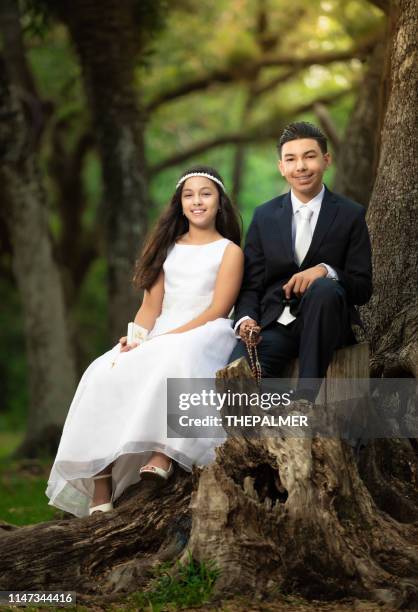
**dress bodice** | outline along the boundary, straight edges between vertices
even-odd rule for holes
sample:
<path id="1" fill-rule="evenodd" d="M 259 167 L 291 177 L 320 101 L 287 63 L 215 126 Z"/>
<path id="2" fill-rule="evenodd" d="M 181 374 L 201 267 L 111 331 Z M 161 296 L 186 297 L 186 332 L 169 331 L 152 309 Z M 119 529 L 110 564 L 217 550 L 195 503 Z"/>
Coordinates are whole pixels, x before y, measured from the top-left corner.
<path id="1" fill-rule="evenodd" d="M 156 323 L 155 327 L 152 331 L 152 335 L 156 334 L 186 323 L 200 314 L 209 306 L 212 300 L 218 271 L 226 248 L 229 242 L 227 238 L 223 238 L 204 245 L 188 245 L 176 244 L 171 248 L 163 265 L 164 275 L 164 295 L 161 314 Z"/>
<path id="2" fill-rule="evenodd" d="M 213 292 L 219 267 L 226 247 L 229 241 L 226 237 L 206 244 L 198 245 L 179 244 L 177 243 L 172 246 L 163 265 L 165 278 L 164 287 L 166 293 L 177 292 L 175 293 L 197 294 L 204 295 Z"/>

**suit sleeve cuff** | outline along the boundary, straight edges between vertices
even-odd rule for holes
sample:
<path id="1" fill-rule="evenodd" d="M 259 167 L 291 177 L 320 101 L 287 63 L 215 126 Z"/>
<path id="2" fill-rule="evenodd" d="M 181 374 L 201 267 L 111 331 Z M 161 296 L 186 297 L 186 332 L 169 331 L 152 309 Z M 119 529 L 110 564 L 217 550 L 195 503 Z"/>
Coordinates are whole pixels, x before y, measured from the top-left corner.
<path id="1" fill-rule="evenodd" d="M 338 281 L 339 279 L 337 272 L 332 267 L 327 264 L 323 263 L 320 263 L 322 264 L 318 264 L 326 268 L 327 272 L 327 274 L 326 278 L 329 278 Z"/>
<path id="2" fill-rule="evenodd" d="M 237 338 L 240 339 L 241 339 L 238 332 L 239 327 L 243 321 L 250 319 L 250 317 L 248 316 L 244 316 L 237 321 L 234 327 L 234 331 Z"/>

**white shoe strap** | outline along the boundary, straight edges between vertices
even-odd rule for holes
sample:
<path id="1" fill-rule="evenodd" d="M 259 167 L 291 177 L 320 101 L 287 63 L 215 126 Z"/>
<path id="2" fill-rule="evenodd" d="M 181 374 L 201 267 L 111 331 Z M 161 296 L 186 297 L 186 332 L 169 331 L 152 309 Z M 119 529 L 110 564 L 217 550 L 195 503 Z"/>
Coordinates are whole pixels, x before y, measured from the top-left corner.
<path id="1" fill-rule="evenodd" d="M 165 470 L 156 466 L 151 465 L 147 465 L 140 469 L 140 473 L 145 473 L 149 472 L 157 474 L 159 476 L 164 479 L 167 479 L 171 473 L 172 469 L 172 462 L 167 470 Z"/>
<path id="2" fill-rule="evenodd" d="M 110 501 L 110 503 L 106 503 L 102 504 L 89 508 L 89 515 L 96 511 L 105 512 L 109 511 L 113 509 L 113 505 Z"/>

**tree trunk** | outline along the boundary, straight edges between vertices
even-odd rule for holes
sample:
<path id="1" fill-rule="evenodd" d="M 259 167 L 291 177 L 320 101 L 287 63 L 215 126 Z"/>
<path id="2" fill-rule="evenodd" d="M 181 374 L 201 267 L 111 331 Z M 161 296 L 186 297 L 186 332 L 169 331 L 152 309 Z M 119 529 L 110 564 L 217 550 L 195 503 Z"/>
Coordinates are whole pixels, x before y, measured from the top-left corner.
<path id="1" fill-rule="evenodd" d="M 133 318 L 139 305 L 139 296 L 132 286 L 133 266 L 146 231 L 148 202 L 146 184 L 143 131 L 144 119 L 139 109 L 137 92 L 135 88 L 135 68 L 140 46 L 140 28 L 136 25 L 134 17 L 135 3 L 131 0 L 121 3 L 116 0 L 109 0 L 99 3 L 95 0 L 77 0 L 63 4 L 62 16 L 68 27 L 80 57 L 85 85 L 92 113 L 102 163 L 105 193 L 110 329 L 111 339 L 116 340 L 125 331 L 127 322 Z"/>
<path id="2" fill-rule="evenodd" d="M 400 525 L 377 508 L 359 474 L 350 448 L 342 440 L 316 437 L 312 439 L 291 437 L 274 433 L 269 437 L 251 439 L 238 429 L 218 451 L 216 462 L 204 470 L 192 498 L 192 528 L 188 547 L 197 560 L 214 559 L 222 572 L 216 588 L 222 592 L 270 592 L 276 590 L 299 593 L 308 598 L 336 599 L 345 595 L 376 600 L 394 607 L 418 605 L 418 582 L 416 578 L 418 568 L 417 525 Z M 219 374 L 226 382 L 245 379 L 242 363 L 236 362 Z M 256 389 L 241 382 L 232 390 L 250 393 Z M 333 419 L 333 404 L 327 404 L 325 419 Z M 315 406 L 315 413 L 322 408 Z"/>
<path id="3" fill-rule="evenodd" d="M 246 153 L 246 144 L 241 142 L 236 145 L 233 161 L 232 176 L 232 200 L 240 209 L 240 196 L 245 169 Z M 256 84 L 256 80 L 248 86 L 247 97 L 242 111 L 241 122 L 241 127 L 244 130 L 249 121 L 254 103 L 256 102 L 257 98 L 254 92 Z"/>
<path id="4" fill-rule="evenodd" d="M 376 175 L 377 164 L 379 125 L 379 113 L 382 102 L 381 85 L 385 45 L 383 41 L 378 43 L 370 57 L 368 68 L 360 87 L 356 103 L 353 110 L 344 136 L 341 140 L 337 158 L 336 174 L 334 184 L 334 190 L 368 207 Z"/>
<path id="5" fill-rule="evenodd" d="M 105 515 L 99 513 L 87 518 L 52 521 L 22 528 L 0 523 L 0 590 L 27 589 L 76 591 L 78 603 L 87 603 L 94 598 L 100 598 L 109 603 L 114 595 L 123 591 L 131 592 L 139 589 L 149 582 L 151 575 L 150 569 L 157 563 L 177 558 L 183 549 L 189 537 L 191 520 L 190 503 L 192 479 L 179 468 L 168 484 L 161 489 L 157 484 L 146 482 L 131 486 L 115 503 L 115 511 Z"/>
<path id="6" fill-rule="evenodd" d="M 0 174 L 2 179 L 4 216 L 13 248 L 13 269 L 22 300 L 26 329 L 30 400 L 26 438 L 19 452 L 26 456 L 35 456 L 41 452 L 55 452 L 75 385 L 75 370 L 68 336 L 62 288 L 58 270 L 52 256 L 45 201 L 45 195 L 31 142 L 30 132 L 20 103 L 8 80 L 5 65 L 0 63 L 0 115 L 3 120 L 0 125 Z"/>
<path id="7" fill-rule="evenodd" d="M 299 593 L 308 598 L 329 599 L 351 596 L 376 600 L 397 607 L 418 605 L 418 585 L 416 579 L 418 568 L 417 527 L 400 525 L 378 510 L 359 476 L 350 451 L 340 441 L 322 439 L 306 440 L 276 438 L 247 441 L 243 439 L 230 440 L 221 448 L 216 462 L 204 471 L 192 500 L 193 520 L 189 547 L 196 560 L 214 559 L 223 572 L 216 588 L 224 592 L 261 592 L 279 590 Z M 281 487 L 274 489 L 279 475 Z"/>
<path id="8" fill-rule="evenodd" d="M 386 62 L 390 72 L 386 77 L 388 84 L 388 101 L 383 123 L 378 171 L 368 213 L 368 220 L 373 248 L 374 294 L 369 304 L 363 310 L 363 316 L 367 323 L 373 356 L 372 363 L 372 373 L 378 376 L 382 374 L 392 376 L 411 375 L 416 376 L 418 364 L 418 262 L 416 246 L 418 242 L 417 206 L 418 202 L 416 181 L 413 170 L 418 154 L 418 134 L 416 128 L 416 121 L 418 109 L 418 44 L 416 36 L 416 24 L 418 20 L 418 4 L 413 0 L 400 0 L 391 2 L 390 24 L 393 36 L 389 51 L 391 60 Z"/>

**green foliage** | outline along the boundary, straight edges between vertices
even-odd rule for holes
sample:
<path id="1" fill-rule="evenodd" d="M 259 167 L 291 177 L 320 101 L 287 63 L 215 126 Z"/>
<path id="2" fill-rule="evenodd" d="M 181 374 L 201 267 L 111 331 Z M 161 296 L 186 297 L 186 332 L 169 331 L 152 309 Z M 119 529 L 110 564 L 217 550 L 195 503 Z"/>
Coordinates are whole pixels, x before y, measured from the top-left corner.
<path id="1" fill-rule="evenodd" d="M 19 4 L 20 8 L 20 13 L 22 17 L 22 25 L 23 31 L 29 35 L 43 37 L 45 36 L 50 26 L 50 20 L 54 4 L 53 0 L 20 0 Z"/>
<path id="2" fill-rule="evenodd" d="M 182 564 L 178 562 L 174 568 L 167 564 L 163 564 L 157 568 L 154 579 L 148 591 L 134 594 L 130 599 L 140 610 L 148 610 L 152 612 L 160 612 L 164 610 L 173 610 L 200 605 L 210 600 L 214 585 L 220 573 L 213 561 L 197 563 L 189 553 L 188 563 Z"/>
<path id="3" fill-rule="evenodd" d="M 169 9 L 169 4 L 168 0 L 136 0 L 134 7 L 134 16 L 139 28 L 143 31 L 147 31 L 151 34 L 155 35 L 164 27 L 166 15 Z"/>

